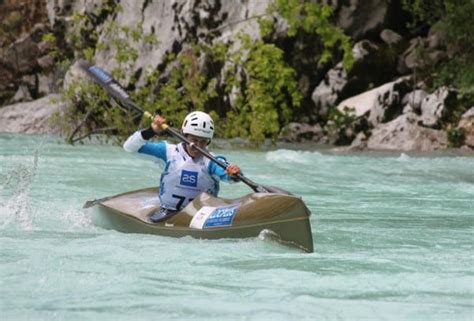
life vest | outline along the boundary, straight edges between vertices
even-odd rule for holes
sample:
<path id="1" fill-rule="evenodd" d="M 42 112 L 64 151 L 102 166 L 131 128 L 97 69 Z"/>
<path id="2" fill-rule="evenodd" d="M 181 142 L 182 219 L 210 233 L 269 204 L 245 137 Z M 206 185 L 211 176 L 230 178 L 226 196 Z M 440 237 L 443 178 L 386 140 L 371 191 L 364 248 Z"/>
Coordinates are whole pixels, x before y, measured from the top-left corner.
<path id="1" fill-rule="evenodd" d="M 219 180 L 210 175 L 209 170 L 209 160 L 203 157 L 199 157 L 194 159 L 186 153 L 183 144 L 179 144 L 167 149 L 167 159 L 165 167 L 160 179 L 160 196 L 161 206 L 167 209 L 175 210 L 179 210 L 183 208 L 199 194 L 204 191 L 216 197 L 219 190 Z"/>

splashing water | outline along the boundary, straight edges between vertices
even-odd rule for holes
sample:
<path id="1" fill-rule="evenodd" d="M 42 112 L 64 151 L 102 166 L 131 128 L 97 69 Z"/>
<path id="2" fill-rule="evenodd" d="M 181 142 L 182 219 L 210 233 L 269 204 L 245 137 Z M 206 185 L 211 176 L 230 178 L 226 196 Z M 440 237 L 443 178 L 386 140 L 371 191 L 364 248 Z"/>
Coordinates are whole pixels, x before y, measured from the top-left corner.
<path id="1" fill-rule="evenodd" d="M 3 182 L 0 186 L 0 229 L 4 229 L 13 224 L 18 224 L 22 229 L 29 230 L 33 228 L 33 214 L 29 205 L 29 194 L 32 183 L 37 171 L 39 155 L 39 148 L 34 152 L 32 164 L 17 164 L 11 169 L 6 172 L 1 180 Z"/>

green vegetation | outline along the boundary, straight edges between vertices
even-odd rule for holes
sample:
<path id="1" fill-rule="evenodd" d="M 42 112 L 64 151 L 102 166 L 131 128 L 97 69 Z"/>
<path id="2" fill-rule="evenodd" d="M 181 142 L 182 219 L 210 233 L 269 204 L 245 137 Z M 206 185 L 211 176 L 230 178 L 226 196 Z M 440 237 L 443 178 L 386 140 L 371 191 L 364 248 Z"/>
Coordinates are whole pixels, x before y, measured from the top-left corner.
<path id="1" fill-rule="evenodd" d="M 76 77 L 63 88 L 62 99 L 69 102 L 74 108 L 67 111 L 65 117 L 56 117 L 65 134 L 69 143 L 74 143 L 90 137 L 94 134 L 102 134 L 101 138 L 106 140 L 113 139 L 117 141 L 130 133 L 130 128 L 134 128 L 141 115 L 137 115 L 115 104 L 101 87 L 90 81 L 86 80 L 82 77 Z M 132 28 L 118 25 L 112 21 L 105 23 L 103 36 L 106 41 L 99 42 L 98 34 L 92 30 L 92 19 L 96 19 L 105 14 L 111 14 L 113 10 L 122 10 L 120 6 L 111 6 L 106 2 L 103 7 L 97 9 L 95 14 L 91 15 L 74 14 L 74 27 L 69 36 L 68 41 L 74 49 L 77 58 L 83 58 L 91 61 L 96 53 L 102 51 L 113 52 L 117 64 L 112 70 L 108 70 L 116 80 L 128 83 L 129 88 L 134 88 L 138 79 L 130 75 L 138 58 L 138 52 L 136 48 L 141 45 L 155 46 L 159 42 L 153 35 L 145 33 L 141 25 Z M 57 46 L 53 46 L 50 53 L 60 65 L 70 65 L 73 58 L 66 53 L 58 51 Z M 45 34 L 42 40 L 57 44 L 57 38 L 51 34 Z M 142 92 L 137 92 L 137 97 L 143 97 L 136 103 L 147 105 Z M 152 80 L 155 73 L 149 72 L 146 76 Z M 83 33 L 88 34 L 88 40 L 82 37 Z"/>
<path id="2" fill-rule="evenodd" d="M 441 1 L 421 0 L 402 0 L 403 7 L 413 15 L 413 27 L 421 25 L 434 26 L 435 30 L 440 33 L 445 40 L 445 45 L 450 57 L 436 66 L 427 65 L 422 68 L 420 72 L 425 81 L 434 89 L 443 85 L 452 86 L 458 89 L 464 98 L 472 98 L 470 103 L 474 105 L 474 25 L 471 20 L 474 15 L 474 2 L 462 0 L 445 0 Z"/>
<path id="3" fill-rule="evenodd" d="M 403 6 L 407 11 L 412 13 L 414 27 L 426 25 L 432 27 L 442 38 L 449 57 L 436 65 L 428 64 L 421 66 L 418 71 L 423 80 L 432 90 L 444 86 L 455 88 L 458 92 L 457 102 L 450 107 L 449 116 L 442 126 L 446 132 L 450 147 L 461 147 L 465 140 L 465 131 L 461 128 L 457 128 L 457 124 L 465 111 L 474 105 L 474 25 L 471 20 L 474 15 L 474 1 L 456 0 L 431 1 L 426 0 L 402 0 Z M 426 53 L 420 52 L 421 57 Z"/>
<path id="4" fill-rule="evenodd" d="M 130 134 L 130 128 L 134 128 L 140 116 L 115 104 L 101 87 L 90 81 L 84 81 L 84 79 L 73 79 L 66 87 L 63 93 L 63 99 L 72 102 L 75 108 L 69 116 L 64 118 L 62 125 L 64 131 L 67 135 L 67 141 L 73 143 L 94 134 L 105 134 L 103 137 L 107 140 L 112 137 L 118 141 L 123 137 Z M 134 77 L 128 77 L 132 70 L 138 58 L 137 50 L 133 46 L 142 41 L 150 41 L 150 38 L 145 38 L 139 26 L 136 28 L 128 28 L 124 29 L 115 26 L 110 29 L 111 33 L 106 35 L 111 36 L 107 50 L 111 50 L 116 53 L 116 58 L 118 63 L 116 67 L 109 71 L 115 79 L 124 82 L 128 79 L 128 87 L 134 87 L 138 79 Z M 145 89 L 136 93 L 136 103 L 151 108 L 144 93 Z M 126 41 L 128 33 L 133 33 L 141 36 L 132 38 L 134 41 Z M 148 79 L 153 79 L 154 73 L 151 72 L 146 75 Z M 158 43 L 154 39 L 151 43 Z M 92 50 L 85 50 L 85 53 L 92 51 Z"/>
<path id="5" fill-rule="evenodd" d="M 345 145 L 350 143 L 354 137 L 352 137 L 356 131 L 355 130 L 358 124 L 358 120 L 356 116 L 354 108 L 344 107 L 342 112 L 336 108 L 329 109 L 328 120 L 324 128 L 328 135 L 334 142 L 337 145 Z"/>
<path id="6" fill-rule="evenodd" d="M 267 136 L 276 139 L 281 127 L 287 124 L 291 117 L 293 109 L 298 107 L 302 97 L 298 90 L 294 69 L 287 65 L 283 59 L 283 51 L 274 45 L 251 39 L 248 35 L 240 35 L 241 47 L 229 56 L 230 67 L 226 70 L 226 93 L 235 95 L 233 107 L 227 112 L 224 127 L 225 138 L 238 136 L 249 139 L 254 142 L 261 143 Z"/>
<path id="7" fill-rule="evenodd" d="M 141 45 L 157 46 L 158 42 L 152 34 L 146 34 L 140 24 L 134 27 L 120 26 L 113 22 L 107 22 L 100 40 L 93 22 L 123 9 L 108 1 L 91 15 L 75 14 L 73 19 L 75 28 L 67 40 L 78 58 L 84 58 L 91 61 L 99 51 L 113 52 L 117 67 L 109 71 L 116 79 L 126 85 L 136 103 L 152 113 L 160 113 L 176 124 L 180 124 L 185 114 L 192 110 L 202 110 L 210 113 L 219 124 L 217 135 L 223 137 L 243 137 L 258 145 L 266 138 L 275 139 L 280 131 L 292 118 L 302 99 L 298 86 L 295 70 L 284 60 L 284 51 L 276 45 L 253 39 L 248 35 L 242 34 L 232 43 L 215 42 L 211 45 L 200 43 L 190 44 L 178 53 L 167 55 L 162 65 L 165 69 L 144 68 L 139 74 L 140 86 L 132 73 L 138 57 L 137 48 Z M 119 140 L 139 124 L 139 115 L 122 109 L 109 101 L 95 84 L 74 80 L 64 92 L 63 98 L 70 101 L 77 107 L 62 121 L 70 143 L 78 141 L 95 133 L 113 134 Z M 299 31 L 319 35 L 325 49 L 321 58 L 322 63 L 332 58 L 331 52 L 338 49 L 343 52 L 345 66 L 349 68 L 353 61 L 350 49 L 350 39 L 330 23 L 329 19 L 332 13 L 330 7 L 307 3 L 301 5 L 297 0 L 285 1 L 275 0 L 268 13 L 277 12 L 290 22 L 289 36 L 295 36 Z M 62 56 L 53 49 L 52 54 L 58 59 L 69 63 L 70 57 Z M 53 35 L 47 35 L 44 40 L 57 42 Z M 264 30 L 268 23 L 263 19 L 260 24 Z"/>
<path id="8" fill-rule="evenodd" d="M 134 100 L 141 103 L 143 108 L 153 113 L 157 112 L 163 115 L 169 121 L 175 124 L 180 124 L 187 113 L 191 110 L 199 110 L 209 112 L 217 119 L 217 114 L 212 111 L 211 100 L 217 96 L 217 79 L 207 75 L 203 71 L 199 61 L 207 57 L 202 49 L 205 47 L 196 46 L 182 51 L 177 55 L 168 55 L 167 59 L 168 70 L 164 72 L 167 76 L 162 78 L 157 71 L 150 71 L 146 81 L 148 85 L 142 87 L 135 92 L 132 96 Z"/>
<path id="9" fill-rule="evenodd" d="M 447 129 L 447 136 L 448 142 L 450 147 L 457 148 L 458 148 L 464 145 L 465 139 L 465 132 L 464 128 L 457 128 L 450 126 Z"/>
<path id="10" fill-rule="evenodd" d="M 323 45 L 323 49 L 320 60 L 321 63 L 326 63 L 333 59 L 334 50 L 342 50 L 343 54 L 343 65 L 348 71 L 354 63 L 354 58 L 352 54 L 352 49 L 351 38 L 344 34 L 343 30 L 332 23 L 330 19 L 333 13 L 333 9 L 331 6 L 318 4 L 307 1 L 293 0 L 274 0 L 267 10 L 269 15 L 276 13 L 282 16 L 288 23 L 288 36 L 295 37 L 298 33 L 303 32 L 310 34 L 315 34 L 319 36 Z M 264 36 L 271 33 L 274 29 L 273 22 L 267 18 L 260 19 L 262 33 Z"/>

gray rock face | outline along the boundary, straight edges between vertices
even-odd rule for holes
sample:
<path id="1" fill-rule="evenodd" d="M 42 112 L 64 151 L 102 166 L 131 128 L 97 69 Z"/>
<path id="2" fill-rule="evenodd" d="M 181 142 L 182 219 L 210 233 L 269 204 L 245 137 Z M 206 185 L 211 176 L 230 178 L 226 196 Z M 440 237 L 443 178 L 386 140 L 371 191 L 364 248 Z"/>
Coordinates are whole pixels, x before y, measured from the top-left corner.
<path id="1" fill-rule="evenodd" d="M 403 78 L 391 83 L 393 84 L 384 91 L 380 92 L 374 105 L 372 106 L 369 117 L 369 123 L 375 126 L 380 123 L 384 123 L 393 119 L 402 114 L 403 110 L 403 106 L 401 103 L 402 99 L 411 89 L 409 79 Z"/>
<path id="2" fill-rule="evenodd" d="M 380 0 L 354 0 L 350 1 L 345 1 L 339 10 L 338 19 L 339 25 L 355 38 L 359 39 L 369 32 L 383 28 L 389 12 L 389 2 Z"/>
<path id="3" fill-rule="evenodd" d="M 426 151 L 432 151 L 446 148 L 448 145 L 447 136 L 445 132 L 424 127 L 417 125 L 420 121 L 419 116 L 413 113 L 408 113 L 398 117 L 392 121 L 385 124 L 379 124 L 372 132 L 372 136 L 368 139 L 367 146 L 369 150 L 377 150 Z"/>
<path id="4" fill-rule="evenodd" d="M 392 82 L 388 83 L 376 88 L 345 100 L 340 103 L 336 108 L 343 113 L 345 108 L 353 108 L 355 112 L 355 117 L 360 117 L 366 114 L 369 114 L 369 123 L 374 127 L 381 123 L 389 121 L 402 113 L 403 107 L 401 103 L 402 99 L 411 89 L 411 81 L 409 77 L 404 77 Z"/>
<path id="5" fill-rule="evenodd" d="M 401 36 L 397 33 L 392 30 L 388 29 L 385 29 L 381 32 L 380 37 L 386 44 L 391 45 L 395 45 L 399 43 L 403 40 L 403 37 Z"/>
<path id="6" fill-rule="evenodd" d="M 60 129 L 51 121 L 54 114 L 63 111 L 66 107 L 64 103 L 60 102 L 60 95 L 49 95 L 37 100 L 30 102 L 11 105 L 0 108 L 0 132 L 25 133 L 34 134 L 55 133 L 59 133 Z"/>
<path id="7" fill-rule="evenodd" d="M 404 96 L 402 100 L 402 105 L 406 107 L 408 106 L 410 107 L 412 111 L 416 112 L 417 114 L 421 114 L 421 106 L 423 101 L 428 95 L 428 93 L 423 90 L 418 89 L 418 90 L 413 91 Z"/>
<path id="8" fill-rule="evenodd" d="M 441 87 L 432 94 L 424 98 L 421 105 L 421 119 L 424 126 L 435 128 L 439 127 L 442 120 L 449 115 L 450 111 L 455 105 L 457 101 L 457 96 L 456 92 L 446 87 Z"/>
<path id="9" fill-rule="evenodd" d="M 367 137 L 363 132 L 359 132 L 356 137 L 352 142 L 348 149 L 348 151 L 356 151 L 365 150 L 367 147 Z"/>
<path id="10" fill-rule="evenodd" d="M 230 40 L 234 41 L 238 32 L 244 31 L 256 39 L 260 36 L 257 21 L 252 19 L 244 23 L 241 22 L 247 18 L 260 15 L 265 12 L 270 0 L 256 1 L 250 1 L 237 4 L 231 1 L 216 1 L 212 0 L 202 1 L 198 0 L 176 1 L 120 0 L 120 3 L 124 10 L 118 13 L 113 21 L 119 25 L 133 28 L 142 23 L 144 33 L 154 33 L 158 38 L 159 46 L 152 48 L 146 43 L 134 45 L 139 57 L 134 66 L 131 74 L 135 74 L 139 70 L 149 67 L 154 69 L 163 61 L 166 53 L 178 53 L 193 39 L 199 39 L 199 41 L 211 42 L 217 40 L 226 41 Z M 114 51 L 99 51 L 95 57 L 96 63 L 107 70 L 112 70 L 117 64 Z M 99 42 L 106 42 L 109 38 L 102 32 Z"/>
<path id="11" fill-rule="evenodd" d="M 290 142 L 298 142 L 319 141 L 323 136 L 323 130 L 319 124 L 313 125 L 306 124 L 302 123 L 297 123 L 293 122 L 288 124 L 286 132 L 288 132 L 284 135 L 280 135 L 279 140 Z"/>
<path id="12" fill-rule="evenodd" d="M 324 117 L 327 115 L 329 108 L 335 105 L 339 98 L 339 94 L 344 88 L 347 83 L 347 74 L 340 62 L 336 67 L 332 68 L 326 75 L 324 79 L 315 89 L 312 94 L 312 99 L 315 104 L 315 110 L 319 115 Z"/>
<path id="13" fill-rule="evenodd" d="M 472 149 L 474 149 L 474 106 L 468 110 L 468 111 L 463 114 L 460 121 L 458 125 L 458 128 L 460 128 L 464 129 L 465 137 L 465 145 Z"/>
<path id="14" fill-rule="evenodd" d="M 398 66 L 397 68 L 400 73 L 406 73 L 418 67 L 432 66 L 437 64 L 449 57 L 447 50 L 444 47 L 442 38 L 438 33 L 434 33 L 427 38 L 418 37 L 410 40 L 408 47 L 399 58 Z"/>
<path id="15" fill-rule="evenodd" d="M 339 63 L 327 73 L 323 80 L 315 89 L 312 94 L 312 99 L 315 105 L 315 112 L 324 118 L 327 115 L 329 108 L 334 106 L 342 100 L 368 86 L 371 80 L 366 75 L 368 69 L 377 69 L 374 65 L 373 61 L 381 61 L 376 56 L 380 48 L 370 41 L 364 40 L 355 44 L 352 50 L 355 61 L 354 65 L 349 75 L 344 69 L 342 63 Z"/>
<path id="16" fill-rule="evenodd" d="M 41 39 L 41 35 L 47 30 L 46 26 L 42 24 L 37 24 L 30 33 L 17 40 L 7 48 L 0 53 L 0 61 L 21 75 L 32 71 L 37 65 L 37 59 L 40 55 L 40 51 L 38 47 L 38 43 Z"/>

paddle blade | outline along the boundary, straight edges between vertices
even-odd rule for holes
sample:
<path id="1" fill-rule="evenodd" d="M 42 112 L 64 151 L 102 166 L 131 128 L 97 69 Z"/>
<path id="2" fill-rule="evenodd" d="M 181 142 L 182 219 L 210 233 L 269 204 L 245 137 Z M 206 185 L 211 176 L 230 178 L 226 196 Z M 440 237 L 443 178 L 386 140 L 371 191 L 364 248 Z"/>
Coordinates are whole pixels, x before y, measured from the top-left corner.
<path id="1" fill-rule="evenodd" d="M 78 63 L 79 67 L 86 72 L 91 79 L 98 84 L 110 94 L 121 106 L 131 108 L 141 113 L 145 111 L 134 104 L 125 89 L 107 72 L 101 68 L 97 66 L 93 65 L 86 61 L 80 60 Z"/>

